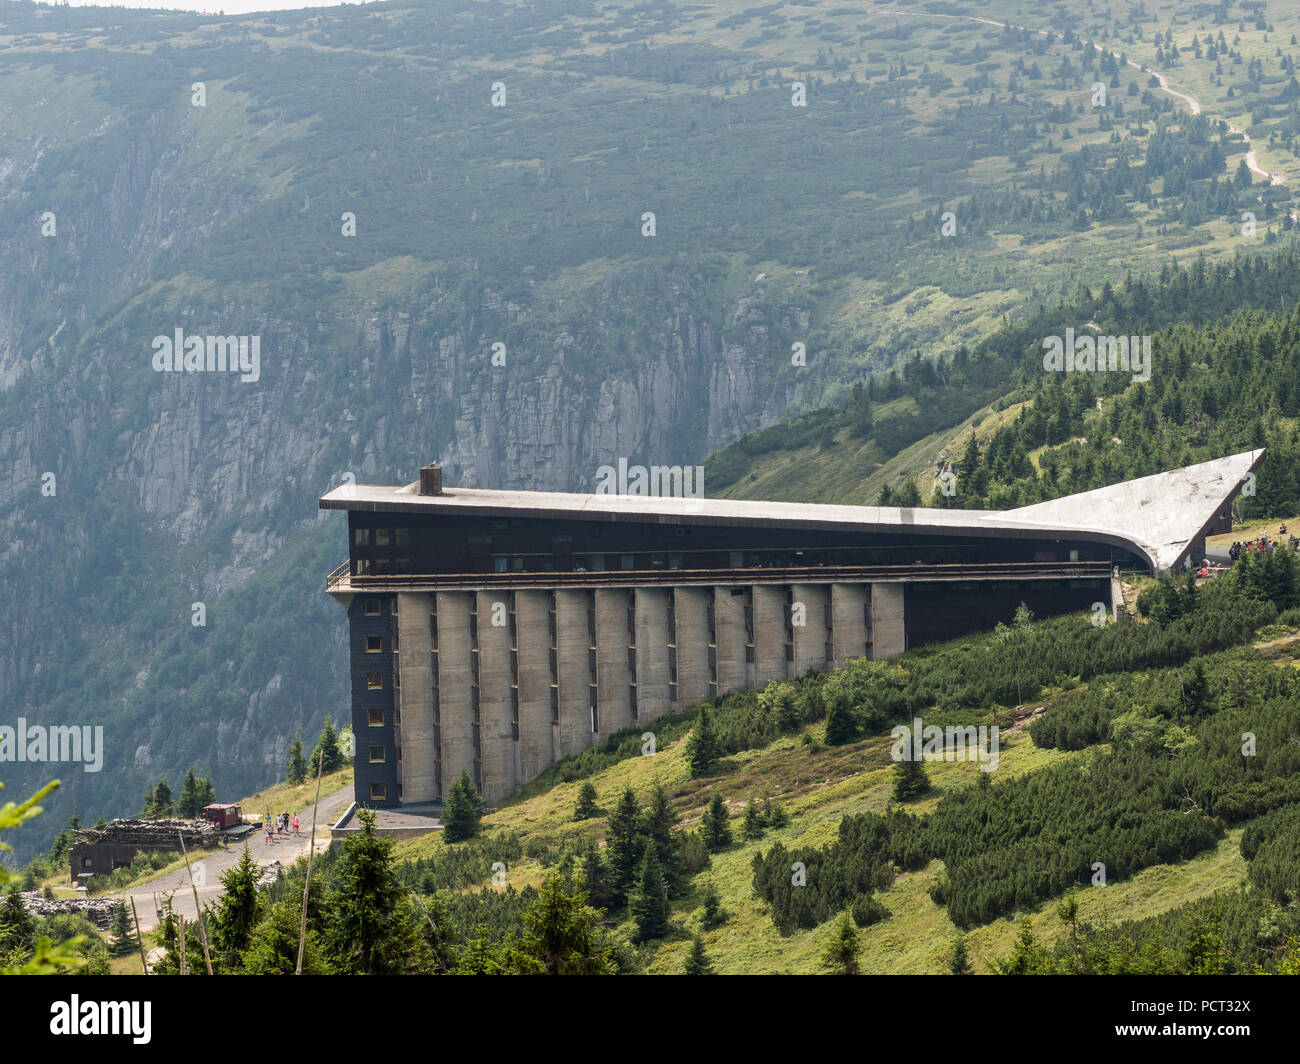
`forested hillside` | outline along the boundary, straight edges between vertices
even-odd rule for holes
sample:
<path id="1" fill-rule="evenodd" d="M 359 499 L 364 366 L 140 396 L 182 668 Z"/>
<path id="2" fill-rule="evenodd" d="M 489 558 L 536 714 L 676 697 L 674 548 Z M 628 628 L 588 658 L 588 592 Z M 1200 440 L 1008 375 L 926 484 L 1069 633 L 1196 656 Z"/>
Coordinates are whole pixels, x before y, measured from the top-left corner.
<path id="1" fill-rule="evenodd" d="M 9 718 L 106 727 L 105 770 L 67 773 L 47 818 L 16 834 L 18 852 L 30 855 L 74 808 L 91 820 L 192 764 L 227 798 L 255 790 L 274 776 L 292 734 L 347 715 L 342 615 L 320 586 L 345 549 L 339 524 L 316 513 L 317 496 L 345 479 L 406 483 L 421 463 L 441 459 L 451 484 L 581 490 L 609 461 L 696 462 L 754 430 L 844 402 L 862 384 L 879 428 L 859 438 L 876 463 L 999 402 L 1026 402 L 1040 386 L 999 361 L 969 363 L 961 396 L 938 384 L 917 408 L 911 378 L 1069 302 L 1083 280 L 1103 321 L 1131 276 L 1146 283 L 1154 329 L 1201 312 L 1158 279 L 1176 263 L 1230 261 L 1286 246 L 1298 179 L 1297 15 L 1278 4 L 1227 4 L 1194 13 L 1062 3 L 876 4 L 400 2 L 232 17 L 5 3 L 0 23 L 0 691 Z M 1284 423 L 1246 404 L 1231 423 L 1165 425 L 1168 381 L 1155 376 L 1146 393 L 1158 418 L 1118 409 L 1118 455 L 1096 455 L 1097 468 L 1175 460 Z M 154 339 L 186 335 L 258 337 L 258 379 L 154 372 Z M 1043 420 L 1010 427 L 1034 462 L 1033 439 L 1094 433 L 1071 380 Z M 1033 494 L 1015 441 L 989 454 L 989 499 Z M 747 471 L 716 457 L 706 464 L 706 491 L 749 489 Z M 1054 483 L 1095 477 L 1082 458 L 1061 452 Z M 48 773 L 10 763 L 5 781 L 29 793 Z M 833 485 L 828 461 L 799 487 L 810 500 Z M 1256 273 L 1260 309 L 1274 311 L 1265 273 Z M 1117 408 L 1130 401 L 1098 383 L 1097 394 Z M 1183 410 L 1200 402 L 1189 378 Z"/>

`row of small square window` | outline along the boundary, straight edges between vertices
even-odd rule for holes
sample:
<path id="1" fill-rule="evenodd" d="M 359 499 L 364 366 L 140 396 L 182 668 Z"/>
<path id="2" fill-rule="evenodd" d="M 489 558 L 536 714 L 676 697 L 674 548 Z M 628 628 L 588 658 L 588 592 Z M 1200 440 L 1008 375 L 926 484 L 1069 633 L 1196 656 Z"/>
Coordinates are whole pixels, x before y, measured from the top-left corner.
<path id="1" fill-rule="evenodd" d="M 354 546 L 362 547 L 375 546 L 381 547 L 393 545 L 402 546 L 409 545 L 409 528 L 400 528 L 391 530 L 386 528 L 371 529 L 365 528 L 356 528 L 354 532 Z"/>

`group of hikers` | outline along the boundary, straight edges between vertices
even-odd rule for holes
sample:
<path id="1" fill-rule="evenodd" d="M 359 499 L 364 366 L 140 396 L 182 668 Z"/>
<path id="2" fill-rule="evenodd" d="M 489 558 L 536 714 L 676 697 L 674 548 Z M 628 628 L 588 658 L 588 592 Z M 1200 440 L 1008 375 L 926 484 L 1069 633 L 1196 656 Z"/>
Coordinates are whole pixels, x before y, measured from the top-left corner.
<path id="1" fill-rule="evenodd" d="M 1281 545 L 1281 536 L 1287 536 L 1287 546 L 1292 552 L 1296 552 L 1300 547 L 1300 538 L 1292 534 L 1288 535 L 1285 522 L 1279 527 L 1277 540 L 1262 533 L 1257 539 L 1234 542 L 1228 550 L 1229 557 L 1234 564 L 1244 551 L 1266 552 L 1276 550 Z"/>
<path id="2" fill-rule="evenodd" d="M 299 819 L 296 813 L 291 816 L 288 812 L 283 812 L 273 820 L 271 814 L 268 812 L 264 814 L 263 823 L 266 845 L 278 840 L 291 830 L 293 838 L 299 835 Z"/>

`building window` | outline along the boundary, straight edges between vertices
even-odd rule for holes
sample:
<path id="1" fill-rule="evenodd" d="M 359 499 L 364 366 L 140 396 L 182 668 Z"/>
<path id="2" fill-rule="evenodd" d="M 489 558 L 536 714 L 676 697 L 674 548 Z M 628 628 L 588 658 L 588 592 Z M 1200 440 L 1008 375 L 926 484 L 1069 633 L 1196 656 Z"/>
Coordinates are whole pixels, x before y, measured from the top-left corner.
<path id="1" fill-rule="evenodd" d="M 382 636 L 378 635 L 367 635 L 365 638 L 366 653 L 377 653 L 382 652 Z"/>
<path id="2" fill-rule="evenodd" d="M 385 748 L 381 745 L 370 745 L 368 749 L 368 758 L 370 763 L 383 763 L 385 760 Z"/>
<path id="3" fill-rule="evenodd" d="M 367 559 L 357 559 L 356 564 L 356 576 L 370 575 L 371 570 L 371 562 Z"/>
<path id="4" fill-rule="evenodd" d="M 82 865 L 83 869 L 89 869 L 93 867 L 93 859 L 88 857 L 82 857 Z"/>
<path id="5" fill-rule="evenodd" d="M 385 783 L 371 783 L 369 787 L 369 793 L 371 801 L 381 801 L 386 800 L 387 792 Z"/>
<path id="6" fill-rule="evenodd" d="M 366 616 L 377 616 L 381 614 L 381 600 L 377 598 L 367 598 L 365 602 L 364 612 Z"/>
<path id="7" fill-rule="evenodd" d="M 411 562 L 410 558 L 397 558 L 395 564 L 395 573 L 399 575 L 410 575 L 411 571 Z"/>
<path id="8" fill-rule="evenodd" d="M 368 723 L 369 726 L 382 726 L 384 723 L 384 710 L 381 708 L 372 708 L 367 711 Z"/>
<path id="9" fill-rule="evenodd" d="M 387 529 L 375 529 L 375 545 L 379 547 L 390 545 L 390 531 Z"/>
<path id="10" fill-rule="evenodd" d="M 354 546 L 367 547 L 370 543 L 370 534 L 369 529 L 359 528 L 354 530 Z"/>
<path id="11" fill-rule="evenodd" d="M 409 529 L 405 528 L 400 528 L 395 530 L 395 544 L 398 546 L 405 546 L 409 545 Z"/>
<path id="12" fill-rule="evenodd" d="M 388 559 L 377 559 L 375 562 L 375 567 L 374 571 L 376 575 L 389 575 L 392 571 L 392 562 Z"/>
<path id="13" fill-rule="evenodd" d="M 367 689 L 374 690 L 378 690 L 383 688 L 383 678 L 381 672 L 368 672 L 366 675 L 366 681 Z"/>

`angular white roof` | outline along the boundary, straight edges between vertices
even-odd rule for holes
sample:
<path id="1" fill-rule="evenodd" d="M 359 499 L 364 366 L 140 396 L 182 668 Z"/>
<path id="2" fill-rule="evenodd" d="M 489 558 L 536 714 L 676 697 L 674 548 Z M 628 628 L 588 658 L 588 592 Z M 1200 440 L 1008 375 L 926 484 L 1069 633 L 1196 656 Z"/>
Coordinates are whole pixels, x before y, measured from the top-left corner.
<path id="1" fill-rule="evenodd" d="M 471 514 L 687 524 L 728 524 L 811 528 L 886 533 L 913 530 L 922 535 L 950 533 L 996 537 L 1036 538 L 1051 532 L 1123 546 L 1147 558 L 1157 571 L 1177 564 L 1193 542 L 1215 521 L 1264 458 L 1263 448 L 1010 511 L 855 506 L 720 499 L 448 488 L 440 496 L 419 495 L 419 481 L 400 487 L 347 484 L 330 491 L 319 500 L 321 509 Z"/>

